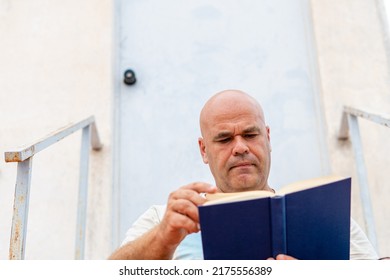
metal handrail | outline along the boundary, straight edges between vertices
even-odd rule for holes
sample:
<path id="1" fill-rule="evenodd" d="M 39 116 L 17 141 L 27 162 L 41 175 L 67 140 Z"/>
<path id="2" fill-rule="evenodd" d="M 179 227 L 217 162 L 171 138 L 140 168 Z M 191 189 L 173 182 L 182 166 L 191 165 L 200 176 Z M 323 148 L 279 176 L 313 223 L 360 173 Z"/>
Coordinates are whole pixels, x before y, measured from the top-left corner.
<path id="1" fill-rule="evenodd" d="M 382 116 L 357 109 L 352 107 L 344 106 L 339 133 L 338 140 L 348 140 L 350 135 L 354 152 L 360 189 L 360 193 L 365 221 L 365 227 L 367 231 L 367 235 L 374 247 L 377 249 L 377 241 L 372 207 L 371 203 L 369 187 L 367 173 L 364 160 L 361 138 L 357 118 L 359 117 L 390 128 L 390 118 L 386 118 Z"/>
<path id="2" fill-rule="evenodd" d="M 94 115 L 77 123 L 68 125 L 37 141 L 32 144 L 23 146 L 12 151 L 5 152 L 5 162 L 17 162 L 17 176 L 15 188 L 14 203 L 14 208 L 11 233 L 9 255 L 9 259 L 14 260 L 24 259 L 25 253 L 25 246 L 29 205 L 29 194 L 31 182 L 32 160 L 34 155 L 63 139 L 78 130 L 82 129 L 82 139 L 80 157 L 80 166 L 79 191 L 77 217 L 75 253 L 75 259 L 84 259 L 85 230 L 87 202 L 89 155 L 89 150 L 91 146 L 95 150 L 100 150 L 102 147 L 97 130 Z"/>

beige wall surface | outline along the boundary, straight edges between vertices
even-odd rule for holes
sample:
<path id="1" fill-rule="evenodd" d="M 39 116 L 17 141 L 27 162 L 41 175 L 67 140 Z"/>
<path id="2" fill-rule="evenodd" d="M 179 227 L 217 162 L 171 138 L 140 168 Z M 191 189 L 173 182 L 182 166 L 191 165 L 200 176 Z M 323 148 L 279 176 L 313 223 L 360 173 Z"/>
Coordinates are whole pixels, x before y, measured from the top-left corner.
<path id="1" fill-rule="evenodd" d="M 96 118 L 99 131 L 104 147 L 101 152 L 93 152 L 90 164 L 90 180 L 86 251 L 86 259 L 104 259 L 111 251 L 111 213 L 113 109 L 113 55 L 118 47 L 114 45 L 114 1 L 107 0 L 91 1 L 52 1 L 46 0 L 24 1 L 0 0 L 0 152 L 31 142 L 63 126 L 93 114 Z M 336 173 L 353 176 L 353 216 L 363 226 L 363 220 L 351 144 L 336 141 L 343 105 L 351 105 L 377 113 L 390 114 L 390 91 L 388 62 L 384 39 L 385 32 L 380 20 L 376 0 L 313 0 L 311 2 L 318 58 L 323 105 L 328 134 L 328 141 L 332 171 Z M 80 141 L 81 137 L 79 132 L 34 156 L 26 253 L 26 259 L 73 259 L 74 250 Z M 378 235 L 379 255 L 390 256 L 390 244 L 386 241 L 390 235 L 390 208 L 387 203 L 390 192 L 386 181 L 390 162 L 390 150 L 385 145 L 390 137 L 390 129 L 362 121 L 361 130 Z M 12 214 L 14 185 L 16 177 L 16 163 L 6 163 L 0 158 L 0 259 L 8 259 L 9 236 Z"/>
<path id="2" fill-rule="evenodd" d="M 359 193 L 359 187 L 351 141 L 344 143 L 337 140 L 337 135 L 340 124 L 342 107 L 346 105 L 390 117 L 390 100 L 389 65 L 385 40 L 388 36 L 386 29 L 381 20 L 381 7 L 376 0 L 315 0 L 311 1 L 317 49 L 323 103 L 328 133 L 328 141 L 332 172 L 352 176 L 353 184 L 353 205 L 352 212 L 353 216 L 364 229 L 364 222 Z M 390 255 L 390 244 L 388 240 L 390 236 L 390 189 L 388 185 L 388 175 L 390 171 L 390 150 L 387 144 L 390 138 L 390 129 L 364 120 L 359 120 L 363 149 L 368 176 L 372 204 L 377 235 L 378 252 L 381 257 Z"/>
<path id="3" fill-rule="evenodd" d="M 113 4 L 111 0 L 63 1 L 40 0 L 34 1 L 22 1 L 0 0 L 0 150 L 2 154 L 0 162 L 0 259 L 7 259 L 13 206 L 14 187 L 16 179 L 16 163 L 5 163 L 3 153 L 8 150 L 34 141 L 61 127 L 92 115 L 96 118 L 98 128 L 104 147 L 101 152 L 93 152 L 90 161 L 90 181 L 86 246 L 86 259 L 105 258 L 110 252 L 111 218 L 110 214 L 111 188 L 111 168 L 112 102 L 113 98 L 112 81 Z M 74 252 L 81 132 L 77 132 L 35 156 L 33 160 L 29 218 L 26 245 L 26 259 L 74 259 Z"/>

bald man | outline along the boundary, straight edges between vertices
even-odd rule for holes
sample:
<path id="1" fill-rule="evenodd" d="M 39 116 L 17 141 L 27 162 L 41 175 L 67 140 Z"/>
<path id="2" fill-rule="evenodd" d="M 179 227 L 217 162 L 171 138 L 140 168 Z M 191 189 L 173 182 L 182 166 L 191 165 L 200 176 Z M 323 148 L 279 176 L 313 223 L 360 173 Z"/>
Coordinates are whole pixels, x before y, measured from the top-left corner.
<path id="1" fill-rule="evenodd" d="M 215 186 L 205 182 L 195 182 L 182 187 L 171 193 L 166 206 L 153 206 L 138 219 L 128 231 L 121 247 L 116 250 L 109 259 L 202 259 L 203 255 L 199 227 L 198 206 L 206 202 L 201 193 L 228 192 L 235 192 L 257 190 L 273 191 L 268 184 L 271 160 L 270 128 L 266 125 L 263 111 L 259 103 L 251 96 L 241 91 L 235 90 L 227 90 L 216 94 L 207 101 L 200 114 L 200 125 L 202 137 L 198 139 L 199 148 L 204 163 L 209 165 L 210 170 L 215 180 Z M 355 223 L 351 223 L 351 258 L 366 259 L 374 259 L 378 257 L 364 234 Z M 277 259 L 292 259 L 292 257 L 281 255 Z"/>

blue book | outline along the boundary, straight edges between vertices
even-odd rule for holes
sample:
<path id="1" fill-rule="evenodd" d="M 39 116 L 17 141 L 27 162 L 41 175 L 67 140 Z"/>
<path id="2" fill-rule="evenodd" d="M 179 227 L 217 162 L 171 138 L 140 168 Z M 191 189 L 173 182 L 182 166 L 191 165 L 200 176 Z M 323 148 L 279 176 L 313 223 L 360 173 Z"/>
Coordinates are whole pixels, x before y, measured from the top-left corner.
<path id="1" fill-rule="evenodd" d="M 254 191 L 228 194 L 220 193 L 207 195 L 207 202 L 199 208 L 200 224 L 204 259 L 209 260 L 244 259 L 251 260 L 263 260 L 282 253 L 304 260 L 349 260 L 350 240 L 351 178 L 343 178 L 335 176 L 329 176 L 303 181 L 289 185 L 274 193 L 263 191 Z"/>

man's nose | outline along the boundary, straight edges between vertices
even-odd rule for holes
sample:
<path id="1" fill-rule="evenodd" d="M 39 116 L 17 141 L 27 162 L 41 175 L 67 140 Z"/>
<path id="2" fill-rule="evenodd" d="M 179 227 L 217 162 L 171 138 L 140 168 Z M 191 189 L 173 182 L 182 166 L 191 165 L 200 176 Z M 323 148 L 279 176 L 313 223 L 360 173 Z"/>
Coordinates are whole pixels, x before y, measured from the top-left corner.
<path id="1" fill-rule="evenodd" d="M 241 155 L 247 153 L 249 153 L 249 148 L 245 140 L 241 137 L 236 137 L 235 142 L 234 140 L 233 154 L 234 155 Z"/>

